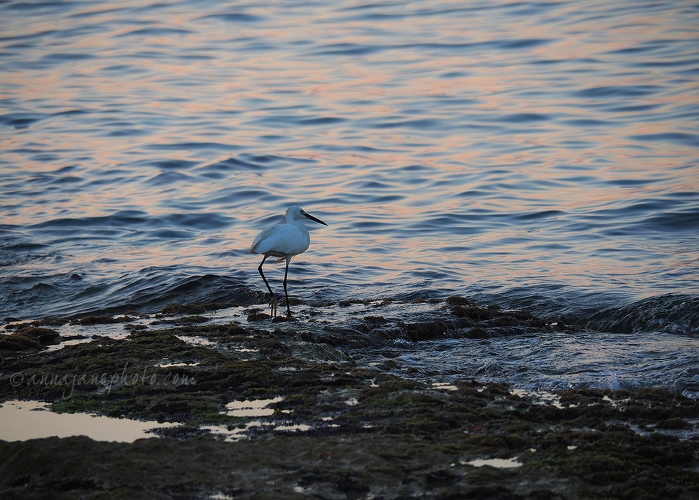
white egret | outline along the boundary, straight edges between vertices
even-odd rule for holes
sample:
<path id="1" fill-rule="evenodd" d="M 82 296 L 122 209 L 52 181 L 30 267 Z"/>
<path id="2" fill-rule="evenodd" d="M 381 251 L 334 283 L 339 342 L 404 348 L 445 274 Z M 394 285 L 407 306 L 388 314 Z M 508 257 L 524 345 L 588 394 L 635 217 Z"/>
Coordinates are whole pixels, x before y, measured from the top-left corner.
<path id="1" fill-rule="evenodd" d="M 269 284 L 263 272 L 263 265 L 269 256 L 278 257 L 280 261 L 286 258 L 286 269 L 283 283 L 287 307 L 287 316 L 291 317 L 287 287 L 287 281 L 289 265 L 293 256 L 303 253 L 308 249 L 310 242 L 309 230 L 298 219 L 305 218 L 327 226 L 325 222 L 308 214 L 300 206 L 290 206 L 286 212 L 286 223 L 273 226 L 266 229 L 259 233 L 251 245 L 250 253 L 264 255 L 258 270 L 264 281 L 271 296 L 271 302 L 272 316 L 276 317 L 276 297 Z"/>

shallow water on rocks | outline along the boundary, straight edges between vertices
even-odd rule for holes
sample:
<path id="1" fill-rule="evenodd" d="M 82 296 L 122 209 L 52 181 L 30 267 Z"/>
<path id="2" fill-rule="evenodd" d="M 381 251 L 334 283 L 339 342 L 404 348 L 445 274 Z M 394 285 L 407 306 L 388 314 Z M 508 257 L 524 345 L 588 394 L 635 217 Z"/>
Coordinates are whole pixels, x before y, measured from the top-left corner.
<path id="1" fill-rule="evenodd" d="M 694 399 L 699 398 L 699 338 L 695 335 L 678 335 L 674 329 L 614 332 L 582 327 L 562 330 L 555 320 L 538 327 L 518 326 L 488 329 L 486 334 L 473 337 L 472 326 L 460 326 L 444 302 L 420 303 L 393 301 L 377 301 L 350 305 L 298 306 L 295 321 L 271 323 L 269 318 L 251 320 L 251 313 L 258 314 L 258 308 L 236 307 L 217 310 L 203 316 L 191 317 L 179 315 L 135 318 L 129 323 L 102 324 L 97 328 L 67 324 L 55 328 L 61 335 L 81 337 L 50 346 L 54 350 L 77 343 L 90 342 L 103 336 L 118 339 L 125 338 L 134 325 L 149 329 L 171 328 L 189 318 L 194 320 L 194 331 L 176 333 L 179 339 L 191 345 L 223 350 L 252 362 L 260 356 L 259 351 L 241 346 L 221 346 L 216 339 L 196 332 L 196 326 L 236 323 L 257 332 L 269 332 L 289 346 L 292 355 L 307 362 L 336 364 L 339 368 L 356 364 L 430 384 L 436 389 L 449 390 L 454 380 L 474 379 L 486 383 L 503 383 L 515 389 L 527 391 L 557 391 L 570 388 L 587 387 L 615 390 L 630 390 L 642 387 L 661 387 Z M 423 340 L 412 340 L 405 333 L 411 325 L 437 326 L 438 332 Z M 196 366 L 196 361 L 189 360 L 184 365 L 176 360 L 163 359 L 158 366 Z M 510 318 L 508 310 L 501 310 L 502 317 Z M 664 325 L 673 324 L 666 317 Z"/>
<path id="2" fill-rule="evenodd" d="M 103 441 L 132 442 L 139 439 L 158 437 L 151 430 L 158 428 L 176 427 L 180 424 L 174 423 L 134 420 L 122 418 L 113 418 L 82 413 L 55 413 L 49 410 L 46 403 L 34 401 L 5 401 L 0 407 L 0 440 L 9 441 L 21 441 L 55 436 L 60 438 L 81 435 L 87 436 L 94 440 Z"/>

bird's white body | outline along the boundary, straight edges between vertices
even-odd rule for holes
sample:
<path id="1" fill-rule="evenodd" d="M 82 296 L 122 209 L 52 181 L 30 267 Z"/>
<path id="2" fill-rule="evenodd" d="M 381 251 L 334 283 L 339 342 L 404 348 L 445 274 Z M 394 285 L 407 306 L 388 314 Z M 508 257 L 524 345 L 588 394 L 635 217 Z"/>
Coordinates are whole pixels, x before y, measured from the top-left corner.
<path id="1" fill-rule="evenodd" d="M 273 226 L 267 228 L 257 235 L 250 249 L 250 253 L 259 254 L 283 258 L 284 257 L 291 257 L 304 252 L 309 248 L 310 242 L 310 236 L 308 230 L 304 224 L 296 220 L 296 214 L 291 210 L 298 207 L 291 207 L 287 210 L 286 217 L 286 223 Z M 299 211 L 298 217 L 303 217 Z"/>
<path id="2" fill-rule="evenodd" d="M 250 248 L 250 253 L 265 255 L 258 269 L 271 295 L 272 315 L 276 317 L 276 297 L 264 275 L 262 267 L 266 259 L 271 256 L 286 260 L 285 278 L 283 283 L 287 304 L 287 316 L 291 317 L 287 288 L 288 269 L 292 257 L 306 251 L 310 244 L 310 237 L 307 227 L 297 219 L 309 219 L 324 225 L 328 224 L 308 214 L 298 206 L 290 206 L 286 212 L 286 223 L 273 226 L 266 229 L 257 235 Z"/>

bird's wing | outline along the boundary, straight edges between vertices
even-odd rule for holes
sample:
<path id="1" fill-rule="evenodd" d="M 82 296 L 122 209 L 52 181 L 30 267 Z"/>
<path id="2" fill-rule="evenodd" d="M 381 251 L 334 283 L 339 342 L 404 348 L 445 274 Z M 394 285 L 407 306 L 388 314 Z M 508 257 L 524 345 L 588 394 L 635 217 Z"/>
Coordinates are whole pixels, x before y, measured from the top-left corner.
<path id="1" fill-rule="evenodd" d="M 263 230 L 254 240 L 250 250 L 251 253 L 263 254 L 267 254 L 279 257 L 284 256 L 296 255 L 303 252 L 308 248 L 309 240 L 308 236 L 298 227 L 292 224 L 280 224 Z"/>
<path id="2" fill-rule="evenodd" d="M 270 234 L 279 226 L 270 226 L 259 233 L 255 238 L 252 244 L 250 249 L 250 253 L 264 254 L 264 251 L 260 248 L 260 243 L 265 241 Z"/>

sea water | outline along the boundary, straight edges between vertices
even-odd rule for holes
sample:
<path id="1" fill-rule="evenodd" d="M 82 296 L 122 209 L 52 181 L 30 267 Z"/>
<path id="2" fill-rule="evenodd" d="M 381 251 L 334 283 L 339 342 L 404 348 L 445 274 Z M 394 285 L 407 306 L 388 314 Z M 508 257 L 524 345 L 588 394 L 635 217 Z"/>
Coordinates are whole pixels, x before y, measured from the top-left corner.
<path id="1" fill-rule="evenodd" d="M 312 242 L 309 251 L 291 261 L 290 294 L 307 302 L 335 303 L 349 299 L 393 298 L 405 301 L 461 295 L 508 307 L 528 307 L 534 314 L 588 321 L 607 333 L 637 333 L 657 343 L 668 335 L 689 335 L 691 343 L 699 330 L 699 6 L 690 1 L 598 1 L 512 2 L 507 1 L 331 2 L 113 2 L 92 0 L 67 2 L 6 2 L 0 5 L 0 317 L 22 319 L 129 310 L 153 312 L 172 302 L 264 303 L 266 290 L 257 272 L 260 259 L 247 253 L 253 238 L 263 227 L 282 222 L 286 207 L 296 203 L 329 225 L 309 224 Z M 269 261 L 267 275 L 280 292 L 284 268 Z M 687 346 L 690 366 L 696 361 L 696 346 Z"/>

